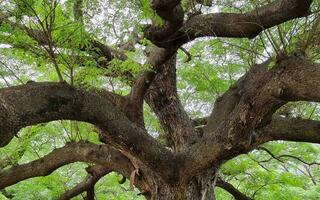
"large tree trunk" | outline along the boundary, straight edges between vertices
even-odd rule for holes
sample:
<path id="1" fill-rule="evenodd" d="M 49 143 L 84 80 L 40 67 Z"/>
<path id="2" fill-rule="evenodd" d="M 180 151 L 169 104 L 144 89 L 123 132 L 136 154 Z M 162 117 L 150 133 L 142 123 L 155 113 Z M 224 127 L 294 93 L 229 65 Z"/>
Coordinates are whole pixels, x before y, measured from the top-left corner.
<path id="1" fill-rule="evenodd" d="M 174 186 L 166 184 L 161 181 L 156 181 L 152 188 L 150 196 L 146 199 L 157 200 L 215 200 L 214 190 L 213 189 L 213 185 L 215 181 L 215 174 L 214 170 L 208 170 L 205 174 L 192 178 L 188 183 L 179 185 L 174 185 Z"/>
<path id="2" fill-rule="evenodd" d="M 176 86 L 176 56 L 174 56 L 162 65 L 162 71 L 156 77 L 145 96 L 146 101 L 152 109 L 159 119 L 160 123 L 166 134 L 167 145 L 175 152 L 180 152 L 186 149 L 198 139 L 199 135 L 195 132 L 194 125 L 184 109 L 179 99 Z M 147 198 L 154 200 L 214 200 L 213 184 L 215 175 L 215 169 L 213 168 L 204 173 L 195 177 L 191 178 L 184 174 L 184 179 L 187 181 L 180 182 L 179 185 L 172 185 L 162 182 L 161 180 L 153 179 L 153 183 L 150 196 Z"/>

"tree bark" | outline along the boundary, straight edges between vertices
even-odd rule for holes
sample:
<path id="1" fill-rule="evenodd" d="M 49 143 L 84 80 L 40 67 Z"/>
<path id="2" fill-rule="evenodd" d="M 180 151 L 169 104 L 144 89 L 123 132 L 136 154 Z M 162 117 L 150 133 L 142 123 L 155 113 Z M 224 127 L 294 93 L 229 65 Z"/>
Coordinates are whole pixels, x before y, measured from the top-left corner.
<path id="1" fill-rule="evenodd" d="M 166 134 L 167 145 L 177 152 L 181 151 L 187 148 L 191 144 L 196 141 L 197 136 L 194 129 L 193 123 L 184 109 L 181 103 L 177 92 L 176 83 L 176 57 L 174 56 L 163 65 L 161 73 L 157 74 L 156 78 L 152 83 L 145 96 L 146 101 L 158 118 L 160 123 Z"/>
<path id="2" fill-rule="evenodd" d="M 154 200 L 215 200 L 213 183 L 215 178 L 216 171 L 214 169 L 210 169 L 204 173 L 193 178 L 187 183 L 183 183 L 178 185 L 169 185 L 160 181 L 156 183 L 152 189 L 151 194 L 149 199 Z"/>

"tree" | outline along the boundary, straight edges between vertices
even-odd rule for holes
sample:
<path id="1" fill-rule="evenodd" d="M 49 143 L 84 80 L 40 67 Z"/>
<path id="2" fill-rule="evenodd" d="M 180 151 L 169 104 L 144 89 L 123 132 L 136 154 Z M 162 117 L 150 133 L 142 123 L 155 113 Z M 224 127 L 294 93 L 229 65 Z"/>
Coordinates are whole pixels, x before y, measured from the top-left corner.
<path id="1" fill-rule="evenodd" d="M 320 142 L 319 131 L 320 123 L 316 119 L 316 104 L 307 103 L 320 101 L 320 54 L 319 49 L 320 21 L 319 14 L 320 2 L 309 0 L 241 1 L 181 1 L 173 0 L 129 1 L 87 1 L 80 0 L 58 1 L 12 0 L 0 2 L 0 30 L 2 78 L 7 87 L 0 88 L 0 147 L 8 148 L 13 143 L 19 147 L 26 147 L 32 142 L 41 143 L 41 127 L 52 121 L 63 120 L 55 129 L 55 138 L 59 135 L 70 136 L 68 142 L 59 142 L 53 147 L 48 147 L 40 157 L 22 165 L 20 161 L 27 149 L 11 150 L 12 155 L 2 156 L 3 169 L 0 173 L 0 189 L 30 178 L 48 175 L 60 167 L 75 162 L 89 163 L 86 179 L 60 196 L 60 199 L 69 199 L 86 191 L 86 199 L 94 199 L 96 182 L 112 171 L 120 173 L 134 185 L 146 199 L 215 199 L 214 186 L 222 188 L 239 200 L 249 200 L 257 197 L 267 184 L 255 188 L 247 182 L 242 187 L 246 192 L 227 182 L 227 176 L 236 166 L 221 165 L 242 154 L 247 154 L 246 161 L 248 167 L 260 166 L 268 172 L 268 167 L 277 172 L 280 166 L 265 166 L 260 158 L 269 157 L 283 166 L 288 173 L 298 175 L 298 172 L 286 168 L 285 161 L 292 159 L 293 164 L 307 166 L 318 165 L 314 156 L 312 162 L 304 159 L 308 154 L 293 155 L 274 150 L 276 143 L 270 148 L 265 143 L 278 140 L 316 143 Z M 187 100 L 188 87 L 179 84 L 190 86 L 194 100 L 199 93 L 202 103 L 214 102 L 212 111 L 201 111 L 198 103 Z M 114 16 L 109 18 L 93 17 L 106 10 Z M 154 121 L 153 112 L 161 128 L 148 125 L 146 119 Z M 305 173 L 315 185 L 317 181 L 307 167 Z M 300 114 L 298 109 L 304 106 L 312 111 Z M 97 134 L 100 140 L 91 139 Z M 82 131 L 89 136 L 84 139 Z M 311 147 L 299 146 L 302 150 Z M 291 143 L 282 143 L 288 147 Z M 65 128 L 67 122 L 70 127 Z"/>

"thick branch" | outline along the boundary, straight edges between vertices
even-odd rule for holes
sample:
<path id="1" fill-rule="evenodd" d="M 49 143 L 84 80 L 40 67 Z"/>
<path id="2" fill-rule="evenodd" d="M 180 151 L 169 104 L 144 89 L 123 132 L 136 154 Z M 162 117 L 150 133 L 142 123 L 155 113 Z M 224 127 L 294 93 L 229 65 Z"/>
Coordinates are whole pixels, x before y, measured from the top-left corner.
<path id="1" fill-rule="evenodd" d="M 146 93 L 157 74 L 161 73 L 163 69 L 163 65 L 176 53 L 176 49 L 166 49 L 155 47 L 154 46 L 148 56 L 147 65 L 150 65 L 152 68 L 147 71 L 142 73 L 134 83 L 128 96 L 129 100 L 125 106 L 126 112 L 130 119 L 135 122 L 139 125 L 143 127 L 144 126 L 143 115 L 143 101 Z"/>
<path id="2" fill-rule="evenodd" d="M 180 4 L 180 0 L 164 0 L 166 1 L 158 0 L 155 0 L 151 1 L 151 6 L 156 12 L 164 21 L 164 25 L 160 27 L 153 25 L 151 27 L 147 28 L 145 32 L 145 36 L 155 44 L 160 47 L 164 47 L 166 46 L 162 46 L 162 41 L 174 33 L 182 26 L 183 22 L 184 14 L 182 6 Z"/>
<path id="3" fill-rule="evenodd" d="M 216 101 L 214 110 L 209 119 L 206 129 L 204 139 L 193 145 L 188 153 L 189 158 L 193 158 L 186 162 L 187 170 L 192 170 L 188 173 L 197 173 L 213 164 L 218 164 L 242 153 L 247 152 L 257 146 L 256 135 L 256 131 L 265 126 L 271 121 L 271 116 L 276 110 L 289 101 L 299 101 L 303 100 L 310 101 L 320 101 L 320 86 L 319 82 L 320 72 L 320 68 L 318 64 L 312 63 L 302 55 L 296 54 L 291 56 L 279 56 L 277 62 L 272 69 L 268 69 L 266 64 L 256 65 L 221 97 Z"/>
<path id="4" fill-rule="evenodd" d="M 134 168 L 128 159 L 123 155 L 119 152 L 111 148 L 106 145 L 98 145 L 87 143 L 69 143 L 62 148 L 56 149 L 49 154 L 38 160 L 33 161 L 29 163 L 13 167 L 0 173 L 0 190 L 6 187 L 14 184 L 26 179 L 39 176 L 44 176 L 48 175 L 58 168 L 64 165 L 75 162 L 82 161 L 80 162 L 96 163 L 102 165 L 106 167 L 110 170 L 117 171 L 123 174 L 128 175 Z"/>
<path id="5" fill-rule="evenodd" d="M 255 65 L 251 67 L 250 71 L 249 71 L 235 83 L 222 95 L 216 99 L 213 110 L 210 116 L 206 120 L 206 127 L 204 128 L 206 132 L 212 132 L 219 127 L 220 123 L 227 120 L 236 107 L 239 103 L 244 92 L 245 92 L 246 88 L 252 86 L 250 85 L 256 84 L 251 82 L 253 78 L 263 78 L 267 72 L 266 68 L 267 62 L 259 65 Z M 266 80 L 263 81 L 266 82 Z"/>
<path id="6" fill-rule="evenodd" d="M 278 0 L 274 2 L 243 14 L 233 13 L 218 13 L 203 15 L 198 15 L 193 17 L 186 21 L 181 29 L 170 37 L 165 41 L 162 41 L 162 46 L 170 46 L 177 45 L 179 46 L 192 40 L 199 37 L 211 36 L 218 37 L 250 38 L 256 37 L 259 33 L 266 29 L 270 28 L 285 22 L 296 18 L 303 17 L 309 14 L 309 8 L 313 0 L 305 0 L 301 1 L 295 0 Z"/>
<path id="7" fill-rule="evenodd" d="M 103 140 L 111 142 L 115 147 L 126 151 L 135 157 L 166 179 L 174 180 L 173 176 L 178 178 L 176 158 L 171 152 L 164 147 L 147 134 L 145 130 L 138 127 L 127 118 L 124 113 L 100 96 L 94 93 L 76 89 L 64 83 L 32 83 L 24 85 L 4 89 L 0 89 L 0 145 L 4 147 L 11 139 L 22 127 L 55 120 L 72 120 L 83 121 L 94 124 L 103 130 Z"/>
<path id="8" fill-rule="evenodd" d="M 298 53 L 293 56 L 289 56 L 282 59 L 284 60 L 279 61 L 278 68 L 273 70 L 278 74 L 273 81 L 270 86 L 279 90 L 272 93 L 276 96 L 280 99 L 286 101 L 307 101 L 320 102 L 320 88 L 319 79 L 320 75 L 319 64 L 313 63 L 303 56 L 305 55 Z"/>
<path id="9" fill-rule="evenodd" d="M 88 188 L 86 192 L 86 196 L 85 200 L 95 200 L 95 194 L 94 185 L 92 185 L 92 186 Z"/>
<path id="10" fill-rule="evenodd" d="M 253 199 L 247 196 L 241 192 L 231 184 L 227 182 L 226 182 L 220 178 L 218 178 L 216 183 L 216 187 L 217 186 L 225 190 L 231 194 L 236 200 L 251 200 Z"/>
<path id="11" fill-rule="evenodd" d="M 176 151 L 180 151 L 188 147 L 191 143 L 195 142 L 195 132 L 193 126 L 189 117 L 185 111 L 179 99 L 176 86 L 176 60 L 174 55 L 169 61 L 162 65 L 162 71 L 157 76 L 151 85 L 148 91 L 145 96 L 146 101 L 152 109 L 159 119 L 159 121 L 166 133 L 166 138 L 169 146 L 173 148 Z"/>
<path id="12" fill-rule="evenodd" d="M 141 118 L 140 121 L 143 121 L 143 102 L 144 96 L 150 85 L 154 79 L 156 77 L 157 73 L 161 71 L 161 65 L 169 59 L 173 54 L 172 52 L 165 49 L 154 47 L 151 51 L 148 56 L 147 64 L 145 65 L 150 65 L 151 67 L 152 68 L 147 71 L 143 72 L 134 83 L 128 96 L 129 98 L 129 102 L 127 106 L 127 108 L 129 112 L 134 110 L 134 111 L 140 113 L 137 117 Z"/>
<path id="13" fill-rule="evenodd" d="M 263 143 L 274 140 L 281 140 L 301 142 L 320 143 L 320 122 L 312 120 L 296 118 L 289 118 L 277 116 L 272 119 L 271 123 L 258 131 L 258 138 L 256 142 Z"/>

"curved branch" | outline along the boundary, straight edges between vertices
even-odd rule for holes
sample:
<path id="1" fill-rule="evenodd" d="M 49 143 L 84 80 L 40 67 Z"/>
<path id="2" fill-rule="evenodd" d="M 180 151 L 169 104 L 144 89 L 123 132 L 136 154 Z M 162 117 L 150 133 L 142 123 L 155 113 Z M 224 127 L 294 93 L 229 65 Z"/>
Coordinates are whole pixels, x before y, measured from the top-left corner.
<path id="1" fill-rule="evenodd" d="M 191 173 L 196 173 L 210 166 L 210 164 L 225 160 L 230 159 L 242 153 L 247 152 L 258 146 L 263 139 L 256 139 L 256 133 L 261 127 L 265 127 L 269 123 L 274 112 L 289 101 L 320 101 L 320 84 L 319 80 L 320 74 L 320 69 L 319 64 L 312 63 L 301 54 L 296 54 L 289 56 L 285 55 L 279 56 L 273 68 L 268 69 L 266 64 L 255 65 L 220 98 L 217 99 L 214 109 L 210 117 L 204 133 L 205 137 L 191 147 L 188 153 L 186 168 Z M 307 135 L 306 139 L 301 138 L 301 140 L 309 140 Z M 293 139 L 293 135 L 289 136 Z M 273 139 L 269 137 L 269 141 Z"/>
<path id="2" fill-rule="evenodd" d="M 0 89 L 0 146 L 6 145 L 19 130 L 24 127 L 40 123 L 56 120 L 74 120 L 87 122 L 96 125 L 103 131 L 102 136 L 102 140 L 106 142 L 111 143 L 117 148 L 124 150 L 132 156 L 137 158 L 165 179 L 173 181 L 179 176 L 177 172 L 177 165 L 182 164 L 176 161 L 177 157 L 164 147 L 148 134 L 145 130 L 138 127 L 128 119 L 122 111 L 97 94 L 74 88 L 67 84 L 63 83 L 29 83 L 29 84 L 2 89 Z"/>
<path id="3" fill-rule="evenodd" d="M 6 187 L 17 183 L 23 180 L 34 177 L 41 176 L 45 176 L 51 174 L 55 170 L 60 167 L 67 164 L 82 161 L 80 162 L 96 163 L 102 165 L 110 170 L 117 171 L 127 176 L 134 168 L 128 159 L 124 155 L 117 151 L 111 148 L 106 145 L 99 145 L 88 143 L 81 142 L 79 143 L 67 143 L 64 147 L 54 150 L 50 153 L 42 158 L 31 162 L 26 164 L 18 165 L 6 170 L 0 172 L 0 190 Z"/>
<path id="4" fill-rule="evenodd" d="M 256 37 L 262 31 L 293 19 L 306 16 L 309 14 L 309 10 L 312 0 L 305 0 L 301 1 L 295 0 L 279 0 L 243 14 L 233 13 L 218 13 L 203 15 L 197 15 L 186 21 L 181 29 L 161 44 L 165 46 L 181 45 L 199 37 L 211 36 L 216 37 L 252 38 Z"/>
<path id="5" fill-rule="evenodd" d="M 104 166 L 98 165 L 94 165 L 96 166 L 91 167 L 87 170 L 89 174 L 87 175 L 86 179 L 81 182 L 78 184 L 73 188 L 67 191 L 63 194 L 60 196 L 58 200 L 68 200 L 80 194 L 93 188 L 94 188 L 94 185 L 103 177 L 107 174 L 111 172 L 111 170 Z"/>
<path id="6" fill-rule="evenodd" d="M 217 186 L 225 190 L 231 194 L 236 200 L 251 200 L 253 199 L 247 196 L 241 192 L 236 188 L 232 185 L 230 183 L 226 182 L 220 178 L 218 178 L 216 183 L 216 187 Z"/>
<path id="7" fill-rule="evenodd" d="M 143 101 L 146 93 L 152 83 L 158 74 L 162 72 L 165 64 L 170 62 L 170 58 L 176 53 L 176 49 L 166 49 L 154 47 L 148 56 L 147 65 L 151 65 L 151 69 L 142 73 L 137 79 L 134 83 L 128 96 L 129 100 L 126 106 L 127 111 L 127 115 L 128 115 L 130 119 L 136 119 L 134 120 L 139 125 L 143 127 L 144 126 L 143 117 Z"/>
<path id="8" fill-rule="evenodd" d="M 184 15 L 183 9 L 181 5 L 181 0 L 152 0 L 151 2 L 151 6 L 155 11 L 164 21 L 164 25 L 160 27 L 155 25 L 153 25 L 149 27 L 145 30 L 145 36 L 155 44 L 160 47 L 167 47 L 161 43 L 164 41 L 164 40 L 175 32 L 183 25 Z"/>

